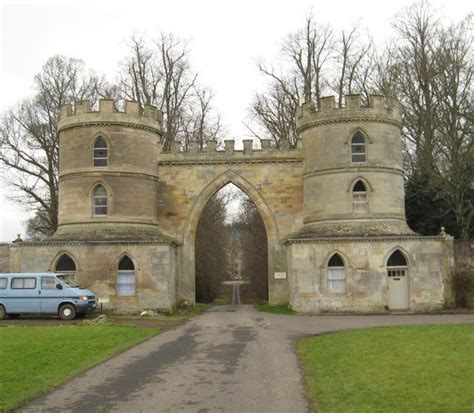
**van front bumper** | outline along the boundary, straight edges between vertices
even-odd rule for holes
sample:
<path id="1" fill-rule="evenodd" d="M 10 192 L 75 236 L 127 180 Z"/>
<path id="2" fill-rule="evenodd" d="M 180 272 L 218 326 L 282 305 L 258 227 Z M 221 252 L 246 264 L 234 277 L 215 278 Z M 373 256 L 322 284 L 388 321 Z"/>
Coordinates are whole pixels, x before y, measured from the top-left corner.
<path id="1" fill-rule="evenodd" d="M 96 310 L 97 306 L 95 301 L 90 300 L 88 301 L 77 301 L 75 302 L 76 312 L 79 314 L 86 314 L 92 312 Z"/>

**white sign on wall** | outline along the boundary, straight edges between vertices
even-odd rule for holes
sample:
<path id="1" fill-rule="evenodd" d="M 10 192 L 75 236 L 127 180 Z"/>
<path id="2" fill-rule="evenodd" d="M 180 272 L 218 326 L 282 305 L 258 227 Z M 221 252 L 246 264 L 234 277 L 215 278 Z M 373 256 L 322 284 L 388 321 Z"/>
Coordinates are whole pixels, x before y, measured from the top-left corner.
<path id="1" fill-rule="evenodd" d="M 286 279 L 287 277 L 286 272 L 275 272 L 274 274 L 274 278 L 277 279 Z"/>

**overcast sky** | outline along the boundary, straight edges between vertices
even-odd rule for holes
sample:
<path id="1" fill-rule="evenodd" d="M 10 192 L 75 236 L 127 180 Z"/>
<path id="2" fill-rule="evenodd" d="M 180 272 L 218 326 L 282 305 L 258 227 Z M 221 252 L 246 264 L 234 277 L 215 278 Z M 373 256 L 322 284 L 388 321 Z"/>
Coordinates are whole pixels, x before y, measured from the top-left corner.
<path id="1" fill-rule="evenodd" d="M 367 28 L 378 44 L 382 44 L 390 38 L 390 23 L 394 15 L 409 4 L 411 0 L 384 1 L 360 0 L 355 1 L 263 0 L 206 1 L 200 0 L 134 1 L 35 1 L 25 2 L 0 0 L 0 46 L 0 108 L 2 112 L 22 98 L 31 94 L 32 79 L 47 59 L 56 54 L 83 59 L 88 67 L 114 80 L 118 64 L 126 53 L 125 42 L 135 30 L 151 36 L 159 31 L 169 31 L 190 41 L 192 62 L 202 84 L 210 86 L 215 92 L 215 105 L 222 116 L 230 137 L 240 138 L 247 134 L 242 124 L 252 95 L 263 83 L 256 69 L 255 59 L 262 56 L 270 60 L 277 55 L 283 36 L 298 29 L 311 9 L 318 21 L 331 22 L 338 30 L 360 21 L 361 26 Z M 28 215 L 20 206 L 9 202 L 5 197 L 9 190 L 0 181 L 0 242 L 13 240 L 17 232 L 25 234 L 22 223 Z M 441 10 L 447 21 L 460 19 L 473 9 L 470 1 L 463 0 L 437 1 L 431 2 Z"/>

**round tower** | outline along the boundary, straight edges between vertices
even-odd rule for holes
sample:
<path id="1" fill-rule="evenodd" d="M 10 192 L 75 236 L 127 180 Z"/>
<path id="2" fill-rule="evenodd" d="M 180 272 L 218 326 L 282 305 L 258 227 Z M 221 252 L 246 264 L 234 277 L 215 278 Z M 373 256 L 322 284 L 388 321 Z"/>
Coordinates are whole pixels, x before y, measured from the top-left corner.
<path id="1" fill-rule="evenodd" d="M 404 185 L 402 165 L 401 122 L 399 103 L 394 101 L 387 102 L 383 96 L 370 96 L 369 106 L 362 106 L 360 95 L 345 96 L 346 106 L 341 108 L 336 107 L 334 97 L 321 98 L 320 108 L 317 112 L 313 103 L 305 103 L 297 112 L 297 129 L 299 137 L 303 140 L 304 166 L 304 231 L 320 237 L 386 235 L 412 234 L 406 223 L 404 200 Z"/>
<path id="2" fill-rule="evenodd" d="M 159 147 L 162 134 L 162 114 L 155 107 L 147 105 L 142 114 L 136 102 L 126 102 L 124 112 L 116 112 L 113 100 L 99 100 L 99 111 L 92 111 L 88 101 L 76 102 L 73 109 L 72 105 L 66 105 L 61 108 L 60 120 L 58 124 L 59 138 L 59 226 L 53 238 L 58 239 L 86 240 L 115 239 L 151 239 L 159 237 L 157 218 L 157 167 Z"/>

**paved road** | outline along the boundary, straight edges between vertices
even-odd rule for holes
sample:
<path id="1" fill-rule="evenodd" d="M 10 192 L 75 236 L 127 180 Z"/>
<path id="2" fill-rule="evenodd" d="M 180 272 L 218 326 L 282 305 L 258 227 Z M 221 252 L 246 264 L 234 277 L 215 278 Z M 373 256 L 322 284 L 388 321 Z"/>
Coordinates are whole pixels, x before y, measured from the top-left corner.
<path id="1" fill-rule="evenodd" d="M 250 306 L 221 306 L 192 319 L 173 330 L 169 330 L 81 375 L 22 409 L 23 412 L 146 412 L 302 412 L 309 410 L 304 394 L 303 385 L 294 349 L 294 341 L 299 337 L 344 329 L 401 324 L 474 323 L 474 314 L 452 315 L 392 315 L 370 316 L 282 316 L 257 312 Z"/>

